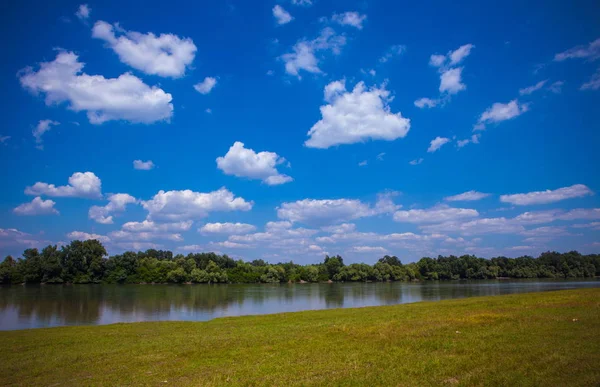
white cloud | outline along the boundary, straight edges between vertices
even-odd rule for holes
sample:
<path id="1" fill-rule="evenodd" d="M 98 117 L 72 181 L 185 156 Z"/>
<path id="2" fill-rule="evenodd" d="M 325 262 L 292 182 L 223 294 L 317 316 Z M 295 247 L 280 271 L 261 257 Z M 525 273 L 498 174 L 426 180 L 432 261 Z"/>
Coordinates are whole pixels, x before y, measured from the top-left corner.
<path id="1" fill-rule="evenodd" d="M 139 123 L 150 123 L 169 119 L 173 113 L 172 96 L 156 86 L 150 87 L 144 83 L 138 78 L 129 73 L 123 74 L 117 78 L 105 78 L 100 75 L 88 75 L 81 72 L 85 64 L 78 61 L 78 56 L 71 52 L 60 52 L 54 61 L 41 63 L 38 72 L 29 67 L 20 72 L 19 77 L 22 86 L 35 94 L 42 93 L 46 96 L 45 101 L 47 105 L 69 102 L 69 108 L 77 112 L 86 110 L 89 121 L 93 124 L 99 124 L 112 120 L 122 120 Z"/>
<path id="2" fill-rule="evenodd" d="M 533 237 L 539 237 L 550 236 L 554 237 L 559 236 L 568 236 L 572 234 L 567 231 L 565 227 L 545 226 L 523 231 L 521 234 L 526 236 Z"/>
<path id="3" fill-rule="evenodd" d="M 529 95 L 536 91 L 540 89 L 546 84 L 548 80 L 542 80 L 534 85 L 519 90 L 519 94 L 522 95 Z"/>
<path id="4" fill-rule="evenodd" d="M 253 179 L 259 179 L 269 185 L 278 185 L 293 181 L 293 178 L 287 175 L 279 173 L 276 167 L 287 160 L 273 152 L 262 151 L 257 153 L 253 150 L 245 147 L 242 142 L 236 141 L 230 148 L 226 155 L 216 159 L 217 167 L 226 174 Z"/>
<path id="5" fill-rule="evenodd" d="M 477 144 L 479 143 L 480 134 L 474 134 L 468 139 L 458 140 L 457 143 L 458 148 L 461 148 L 465 146 L 470 143 Z"/>
<path id="6" fill-rule="evenodd" d="M 310 6 L 313 4 L 312 1 L 313 0 L 291 0 L 291 2 L 293 5 L 302 6 Z"/>
<path id="7" fill-rule="evenodd" d="M 88 213 L 88 217 L 94 220 L 98 223 L 105 224 L 113 224 L 113 217 L 109 214 L 116 212 L 121 212 L 125 210 L 127 204 L 133 204 L 137 203 L 137 199 L 130 195 L 125 193 L 116 193 L 118 194 L 113 194 L 108 197 L 109 203 L 105 206 L 93 206 L 89 209 Z"/>
<path id="8" fill-rule="evenodd" d="M 346 44 L 346 38 L 342 35 L 337 35 L 333 29 L 326 27 L 321 31 L 320 36 L 310 41 L 304 39 L 297 42 L 292 48 L 293 52 L 285 54 L 280 57 L 285 63 L 285 69 L 288 74 L 296 76 L 300 78 L 299 72 L 302 70 L 311 73 L 323 73 L 319 67 L 319 60 L 316 56 L 316 53 L 330 51 L 337 55 L 341 52 L 341 48 Z"/>
<path id="9" fill-rule="evenodd" d="M 446 55 L 434 54 L 430 56 L 429 66 L 438 67 L 440 74 L 440 81 L 439 92 L 447 96 L 455 94 L 466 89 L 466 85 L 462 81 L 462 73 L 463 67 L 454 67 L 463 61 L 470 53 L 475 46 L 471 44 L 466 44 L 453 51 L 448 52 Z M 434 100 L 424 98 L 415 101 L 415 105 L 421 108 L 426 106 L 431 107 L 439 104 L 440 100 Z"/>
<path id="10" fill-rule="evenodd" d="M 56 186 L 53 184 L 38 182 L 32 186 L 25 189 L 25 194 L 38 196 L 43 195 L 53 197 L 71 197 L 94 198 L 101 198 L 101 181 L 93 172 L 75 172 L 69 179 L 69 184 L 65 186 Z"/>
<path id="11" fill-rule="evenodd" d="M 454 221 L 450 221 L 438 224 L 421 226 L 420 229 L 427 233 L 459 233 L 465 235 L 498 234 L 515 234 L 524 231 L 523 226 L 509 219 L 502 217 L 500 218 L 485 218 L 468 221 L 463 223 Z"/>
<path id="12" fill-rule="evenodd" d="M 146 219 L 141 222 L 128 222 L 122 225 L 122 231 L 133 233 L 154 233 L 177 232 L 186 231 L 190 229 L 193 223 L 192 220 L 167 223 L 158 223 Z"/>
<path id="13" fill-rule="evenodd" d="M 385 63 L 387 62 L 394 57 L 403 54 L 406 50 L 406 46 L 404 45 L 392 45 L 384 54 L 379 60 L 380 63 Z"/>
<path id="14" fill-rule="evenodd" d="M 4 143 L 5 142 L 11 138 L 11 136 L 0 136 L 0 143 Z"/>
<path id="15" fill-rule="evenodd" d="M 430 56 L 429 64 L 434 67 L 446 68 L 457 65 L 461 62 L 468 56 L 469 56 L 471 51 L 475 46 L 471 44 L 466 44 L 453 51 L 449 51 L 447 55 L 438 54 L 434 54 Z"/>
<path id="16" fill-rule="evenodd" d="M 600 58 L 600 38 L 599 38 L 592 42 L 587 45 L 581 45 L 577 46 L 555 55 L 554 61 L 563 61 L 567 59 L 586 59 L 595 60 Z"/>
<path id="17" fill-rule="evenodd" d="M 309 138 L 304 144 L 309 147 L 325 149 L 335 145 L 350 144 L 372 140 L 383 140 L 390 141 L 406 136 L 410 128 L 410 120 L 403 117 L 401 113 L 392 113 L 389 104 L 392 99 L 390 92 L 386 90 L 384 85 L 367 89 L 363 82 L 359 82 L 351 92 L 346 92 L 345 81 L 338 81 L 328 84 L 325 88 L 325 99 L 329 104 L 320 107 L 322 119 L 313 126 L 308 133 Z"/>
<path id="18" fill-rule="evenodd" d="M 174 241 L 178 242 L 183 241 L 183 237 L 178 233 L 172 233 L 150 232 L 133 232 L 121 230 L 117 230 L 110 233 L 109 235 L 112 240 L 127 241 L 143 241 L 166 240 Z"/>
<path id="19" fill-rule="evenodd" d="M 356 231 L 356 225 L 352 223 L 343 223 L 337 225 L 322 227 L 322 230 L 333 234 L 345 234 Z"/>
<path id="20" fill-rule="evenodd" d="M 600 68 L 598 68 L 598 70 L 592 76 L 589 81 L 581 85 L 580 89 L 583 90 L 596 90 L 600 89 Z"/>
<path id="21" fill-rule="evenodd" d="M 466 89 L 466 85 L 463 83 L 461 78 L 462 74 L 463 67 L 449 69 L 441 73 L 440 78 L 440 82 L 439 91 L 442 93 L 455 94 L 461 91 Z"/>
<path id="22" fill-rule="evenodd" d="M 449 60 L 450 58 L 450 66 L 453 66 L 460 63 L 464 59 L 469 55 L 471 51 L 475 46 L 471 44 L 467 44 L 460 47 L 454 51 L 451 51 L 448 55 Z"/>
<path id="23" fill-rule="evenodd" d="M 217 79 L 213 77 L 205 77 L 205 79 L 201 82 L 194 85 L 194 89 L 200 93 L 205 95 L 210 93 L 217 83 Z"/>
<path id="24" fill-rule="evenodd" d="M 429 64 L 434 67 L 440 67 L 444 64 L 446 60 L 446 56 L 444 55 L 438 54 L 434 54 L 430 56 L 430 59 Z"/>
<path id="25" fill-rule="evenodd" d="M 360 166 L 366 166 L 368 164 L 367 160 L 365 160 L 360 162 L 357 164 Z"/>
<path id="26" fill-rule="evenodd" d="M 91 8 L 87 5 L 89 4 L 83 4 L 79 5 L 78 9 L 75 14 L 79 19 L 83 20 L 87 20 L 89 17 L 91 12 Z"/>
<path id="27" fill-rule="evenodd" d="M 587 186 L 579 184 L 554 190 L 537 191 L 533 192 L 507 195 L 500 195 L 500 202 L 510 203 L 516 205 L 528 205 L 545 204 L 557 202 L 563 200 L 593 195 L 593 192 Z"/>
<path id="28" fill-rule="evenodd" d="M 451 196 L 449 196 L 444 198 L 445 201 L 475 201 L 480 200 L 489 196 L 491 194 L 479 192 L 472 190 L 463 193 Z"/>
<path id="29" fill-rule="evenodd" d="M 38 149 L 43 149 L 43 145 L 42 144 L 43 142 L 42 137 L 44 133 L 50 130 L 52 125 L 53 126 L 60 125 L 60 123 L 52 120 L 47 119 L 45 120 L 40 120 L 35 128 L 32 133 L 36 141 L 36 144 L 38 144 Z"/>
<path id="30" fill-rule="evenodd" d="M 13 209 L 13 212 L 18 215 L 30 216 L 37 215 L 44 215 L 59 214 L 59 212 L 54 208 L 55 202 L 51 200 L 43 200 L 39 196 L 34 198 L 31 202 L 25 203 L 22 204 Z"/>
<path id="31" fill-rule="evenodd" d="M 565 82 L 563 81 L 557 81 L 548 86 L 548 90 L 549 90 L 554 93 L 557 94 L 561 93 L 562 89 L 562 85 L 563 86 Z"/>
<path id="32" fill-rule="evenodd" d="M 366 20 L 367 16 L 363 14 L 359 14 L 358 12 L 346 12 L 339 14 L 335 14 L 332 16 L 332 20 L 337 23 L 341 25 L 346 25 L 354 27 L 360 30 L 363 28 L 362 23 Z"/>
<path id="33" fill-rule="evenodd" d="M 388 250 L 383 247 L 377 246 L 353 246 L 349 251 L 349 252 L 356 253 L 386 253 Z"/>
<path id="34" fill-rule="evenodd" d="M 231 223 L 227 222 L 225 223 L 208 223 L 202 226 L 199 231 L 204 234 L 227 234 L 225 235 L 234 234 L 243 234 L 252 232 L 256 230 L 256 228 L 254 225 L 242 223 Z"/>
<path id="35" fill-rule="evenodd" d="M 90 240 L 94 239 L 99 241 L 103 243 L 107 243 L 111 241 L 109 237 L 97 234 L 90 233 L 79 231 L 73 231 L 69 233 L 66 236 L 72 240 Z"/>
<path id="36" fill-rule="evenodd" d="M 416 159 L 409 162 L 410 165 L 417 165 L 421 164 L 424 160 L 423 158 L 418 158 L 420 159 Z"/>
<path id="37" fill-rule="evenodd" d="M 389 195 L 380 195 L 374 208 L 368 204 L 355 199 L 331 199 L 327 200 L 307 199 L 301 200 L 294 202 L 286 202 L 277 208 L 277 214 L 279 218 L 293 222 L 299 222 L 309 224 L 323 225 L 340 223 L 346 221 L 372 216 L 380 214 L 390 213 L 397 209 L 399 206 L 393 204 Z"/>
<path id="38" fill-rule="evenodd" d="M 431 108 L 437 106 L 441 101 L 438 99 L 432 99 L 424 97 L 414 101 L 414 105 L 417 107 L 422 108 L 426 108 L 424 107 Z"/>
<path id="39" fill-rule="evenodd" d="M 253 248 L 256 246 L 249 244 L 240 243 L 228 241 L 223 241 L 221 242 L 212 242 L 211 245 L 220 247 L 225 248 L 234 249 Z"/>
<path id="40" fill-rule="evenodd" d="M 451 141 L 449 138 L 445 138 L 437 136 L 435 139 L 431 140 L 430 145 L 427 151 L 428 153 L 432 153 L 440 149 L 442 146 Z"/>
<path id="41" fill-rule="evenodd" d="M 284 8 L 277 4 L 273 7 L 272 11 L 273 15 L 277 22 L 277 24 L 282 25 L 286 24 L 292 21 L 293 19 L 289 12 L 287 12 Z"/>
<path id="42" fill-rule="evenodd" d="M 600 222 L 590 222 L 592 223 L 578 224 L 574 224 L 569 227 L 575 228 L 579 228 L 577 229 L 584 228 L 590 228 L 594 230 L 600 230 Z"/>
<path id="43" fill-rule="evenodd" d="M 393 219 L 398 222 L 421 223 L 439 223 L 456 220 L 475 217 L 479 216 L 479 213 L 475 209 L 458 208 L 450 207 L 444 204 L 441 204 L 428 209 L 416 209 L 396 211 L 393 216 Z"/>
<path id="44" fill-rule="evenodd" d="M 139 160 L 135 160 L 134 159 L 133 164 L 134 169 L 139 170 L 149 170 L 154 169 L 155 165 L 152 160 L 145 161 Z"/>
<path id="45" fill-rule="evenodd" d="M 515 99 L 505 104 L 503 103 L 495 103 L 481 115 L 475 128 L 475 130 L 480 130 L 485 129 L 485 125 L 491 123 L 498 123 L 503 121 L 512 119 L 528 111 L 529 109 L 527 104 L 521 104 Z"/>
<path id="46" fill-rule="evenodd" d="M 383 161 L 386 154 L 385 152 L 382 152 L 380 153 L 376 156 L 376 158 L 378 161 Z"/>
<path id="47" fill-rule="evenodd" d="M 207 193 L 203 193 L 186 190 L 159 191 L 153 198 L 147 201 L 142 201 L 142 206 L 149 212 L 148 216 L 153 219 L 160 219 L 172 221 L 178 221 L 190 219 L 196 219 L 206 217 L 210 212 L 225 211 L 249 211 L 253 206 L 253 201 L 249 202 L 240 197 L 235 197 L 230 191 L 223 187 L 219 190 Z"/>
<path id="48" fill-rule="evenodd" d="M 147 74 L 176 78 L 183 76 L 187 68 L 191 66 L 197 49 L 192 40 L 188 38 L 180 38 L 173 34 L 162 34 L 157 36 L 152 33 L 143 34 L 135 31 L 125 31 L 117 25 L 112 25 L 103 21 L 97 21 L 94 26 L 92 32 L 92 37 L 106 41 L 108 45 L 119 57 L 122 62 Z M 115 33 L 123 34 L 117 37 Z"/>

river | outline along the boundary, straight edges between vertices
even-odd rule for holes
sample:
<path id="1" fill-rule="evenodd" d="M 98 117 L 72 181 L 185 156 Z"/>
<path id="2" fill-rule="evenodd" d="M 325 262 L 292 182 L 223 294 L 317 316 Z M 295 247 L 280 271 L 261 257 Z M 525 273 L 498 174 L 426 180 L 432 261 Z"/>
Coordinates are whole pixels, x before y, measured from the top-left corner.
<path id="1" fill-rule="evenodd" d="M 34 285 L 0 287 L 0 330 L 9 330 L 72 325 L 91 325 L 124 322 L 176 320 L 203 321 L 218 317 L 289 312 L 333 308 L 345 308 L 397 304 L 458 298 L 593 287 L 600 287 L 600 280 L 514 280 L 417 282 L 305 284 L 195 285 Z"/>

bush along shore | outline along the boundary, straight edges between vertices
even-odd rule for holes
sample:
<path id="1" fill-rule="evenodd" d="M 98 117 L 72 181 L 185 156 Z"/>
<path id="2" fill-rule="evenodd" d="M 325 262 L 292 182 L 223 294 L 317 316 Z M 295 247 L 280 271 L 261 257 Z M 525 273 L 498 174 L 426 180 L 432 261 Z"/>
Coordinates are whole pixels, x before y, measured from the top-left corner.
<path id="1" fill-rule="evenodd" d="M 128 252 L 108 257 L 104 246 L 97 240 L 76 241 L 60 248 L 50 245 L 39 251 L 35 249 L 26 249 L 21 258 L 6 257 L 0 264 L 0 284 L 42 283 L 51 284 L 82 283 L 262 283 L 352 281 L 358 282 L 383 281 L 447 280 L 513 278 L 588 278 L 600 276 L 600 254 L 583 255 L 575 251 L 566 253 L 548 252 L 542 254 L 537 258 L 526 256 L 516 258 L 498 257 L 490 259 L 479 258 L 472 255 L 439 257 L 433 258 L 425 257 L 414 263 L 404 264 L 395 256 L 386 255 L 373 265 L 361 263 L 345 264 L 341 256 L 326 256 L 320 264 L 301 265 L 290 262 L 271 264 L 259 259 L 248 262 L 213 253 L 191 253 L 186 256 L 168 251 L 150 249 L 144 252 Z"/>

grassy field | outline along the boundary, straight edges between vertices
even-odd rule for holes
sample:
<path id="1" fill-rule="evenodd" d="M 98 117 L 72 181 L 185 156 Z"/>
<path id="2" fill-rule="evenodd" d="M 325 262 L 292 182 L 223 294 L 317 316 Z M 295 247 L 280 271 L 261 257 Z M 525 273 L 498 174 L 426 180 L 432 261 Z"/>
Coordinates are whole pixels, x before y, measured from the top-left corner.
<path id="1" fill-rule="evenodd" d="M 600 386 L 600 289 L 586 289 L 432 302 L 393 306 L 315 311 L 259 316 L 224 318 L 206 322 L 156 322 L 58 328 L 0 332 L 0 384 L 5 385 L 185 385 L 379 385 L 505 385 L 509 386 L 560 385 Z"/>

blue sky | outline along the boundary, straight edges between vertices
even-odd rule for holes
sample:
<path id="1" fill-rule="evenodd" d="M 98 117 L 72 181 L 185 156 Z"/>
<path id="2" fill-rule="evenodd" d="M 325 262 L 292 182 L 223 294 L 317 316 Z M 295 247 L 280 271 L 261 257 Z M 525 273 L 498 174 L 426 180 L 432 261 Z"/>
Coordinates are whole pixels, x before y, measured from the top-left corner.
<path id="1" fill-rule="evenodd" d="M 52 5 L 26 1 L 3 4 L 1 30 L 6 38 L 0 74 L 7 99 L 1 110 L 5 122 L 0 128 L 0 182 L 0 255 L 18 255 L 26 248 L 65 243 L 72 239 L 99 238 L 112 254 L 131 249 L 163 248 L 178 252 L 217 251 L 237 258 L 308 263 L 320 261 L 325 254 L 341 254 L 348 262 L 372 262 L 384 254 L 395 254 L 405 261 L 441 254 L 475 254 L 483 257 L 534 255 L 546 250 L 600 252 L 599 154 L 600 50 L 600 5 L 596 2 L 401 3 L 380 1 L 285 0 L 259 3 L 232 0 L 191 5 L 186 2 L 58 2 Z"/>

